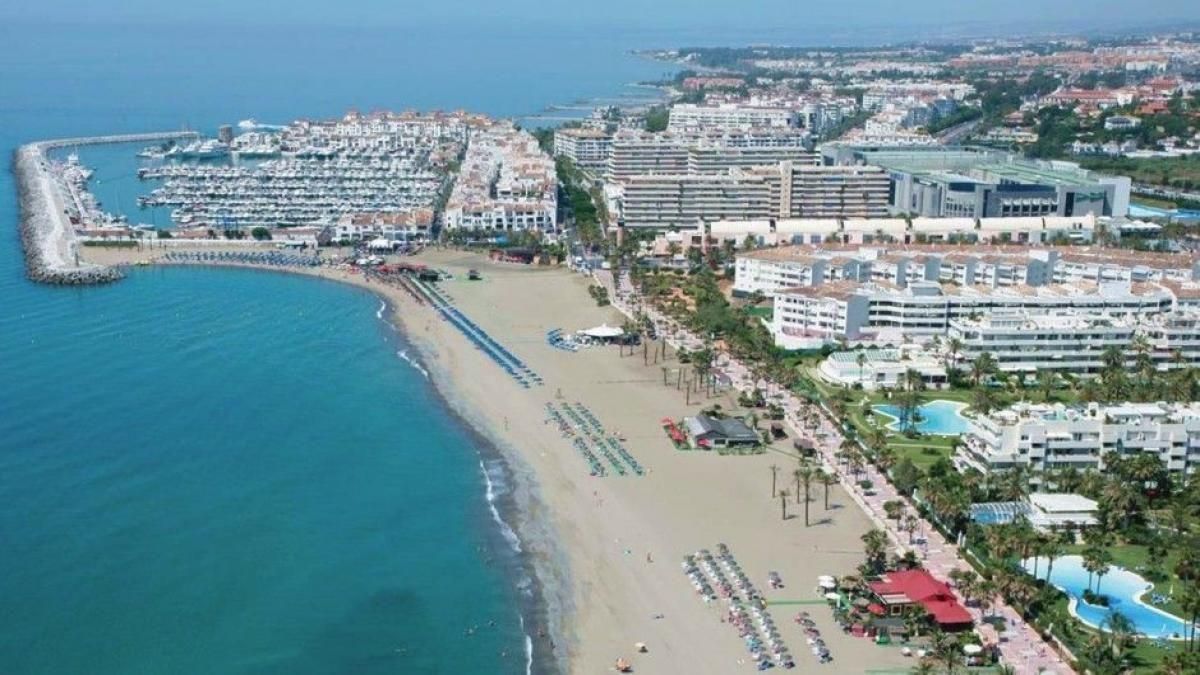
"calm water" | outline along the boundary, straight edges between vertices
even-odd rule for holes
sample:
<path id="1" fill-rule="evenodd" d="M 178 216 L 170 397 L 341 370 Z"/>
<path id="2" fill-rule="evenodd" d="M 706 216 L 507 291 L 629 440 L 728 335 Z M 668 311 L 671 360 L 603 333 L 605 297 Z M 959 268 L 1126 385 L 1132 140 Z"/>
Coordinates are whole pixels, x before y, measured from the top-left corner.
<path id="1" fill-rule="evenodd" d="M 37 287 L 24 281 L 16 234 L 17 212 L 11 174 L 0 171 L 0 546 L 0 673 L 8 674 L 317 673 L 522 673 L 526 671 L 523 614 L 531 599 L 525 571 L 489 508 L 480 444 L 446 411 L 424 376 L 397 355 L 405 344 L 377 315 L 379 300 L 362 292 L 309 279 L 233 270 L 138 270 L 118 285 L 83 290 Z M 503 115 L 526 114 L 583 97 L 622 95 L 628 82 L 660 76 L 664 68 L 623 55 L 630 43 L 573 37 L 547 41 L 489 32 L 449 50 L 442 39 L 410 32 L 221 29 L 218 41 L 211 29 L 37 27 L 5 23 L 0 32 L 0 148 L 6 158 L 18 143 L 39 138 L 181 127 L 207 129 L 250 116 L 266 121 L 341 114 L 346 108 L 465 107 Z M 96 166 L 102 183 L 124 182 L 116 159 Z M 503 468 L 486 459 L 495 494 L 504 495 Z"/>
<path id="2" fill-rule="evenodd" d="M 17 213 L 10 173 L 0 173 L 0 596 L 0 674 L 317 673 L 524 673 L 522 607 L 528 603 L 521 566 L 489 509 L 479 443 L 444 409 L 421 374 L 396 355 L 404 343 L 377 316 L 378 300 L 351 289 L 301 278 L 231 270 L 138 270 L 116 286 L 84 290 L 37 287 L 24 281 L 15 230 Z M 163 26 L 32 25 L 4 20 L 0 32 L 0 152 L 38 138 L 189 128 L 206 131 L 250 116 L 265 122 L 338 115 L 347 109 L 464 108 L 517 117 L 586 98 L 629 96 L 628 82 L 662 77 L 666 68 L 627 56 L 629 48 L 771 40 L 811 43 L 879 39 L 844 27 L 802 35 L 728 30 L 667 34 L 588 26 L 471 24 L 360 30 L 225 25 Z M 98 171 L 97 191 L 108 206 L 129 211 L 132 157 L 84 154 Z M 487 465 L 501 495 L 502 471 Z"/>

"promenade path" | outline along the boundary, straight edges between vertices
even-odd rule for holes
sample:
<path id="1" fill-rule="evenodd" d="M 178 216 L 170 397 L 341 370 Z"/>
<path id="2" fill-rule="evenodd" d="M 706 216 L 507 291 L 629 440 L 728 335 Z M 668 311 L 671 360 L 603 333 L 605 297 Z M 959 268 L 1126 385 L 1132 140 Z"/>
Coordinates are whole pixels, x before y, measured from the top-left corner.
<path id="1" fill-rule="evenodd" d="M 882 504 L 891 500 L 909 501 L 895 490 L 889 479 L 869 464 L 860 475 L 872 483 L 872 494 L 867 495 L 860 485 L 842 472 L 838 472 L 839 481 L 849 495 L 894 544 L 918 550 L 923 558 L 923 565 L 935 576 L 946 582 L 953 569 L 971 569 L 956 545 L 948 541 L 929 523 L 922 518 L 914 540 L 921 542 L 919 547 L 908 545 L 909 534 L 901 530 L 896 522 L 886 517 Z M 749 368 L 724 352 L 717 356 L 716 368 L 740 391 L 764 390 L 768 398 L 785 409 L 785 418 L 795 434 L 802 436 L 816 436 L 818 450 L 825 463 L 833 468 L 839 463 L 836 454 L 844 439 L 824 406 L 810 406 L 789 391 L 783 390 L 767 380 L 756 381 Z M 1004 618 L 1006 629 L 999 635 L 991 625 L 982 623 L 983 608 L 966 607 L 976 622 L 976 631 L 988 644 L 998 644 L 1002 660 L 1021 674 L 1054 673 L 1060 674 L 1074 673 L 1073 668 L 1007 603 L 1000 601 L 994 607 L 995 615 Z M 703 341 L 640 299 L 626 275 L 620 275 L 619 283 L 608 270 L 596 270 L 594 278 L 607 289 L 614 307 L 632 319 L 639 311 L 653 321 L 659 334 L 673 347 L 691 351 L 704 348 Z M 814 431 L 808 421 L 818 420 L 819 427 Z"/>

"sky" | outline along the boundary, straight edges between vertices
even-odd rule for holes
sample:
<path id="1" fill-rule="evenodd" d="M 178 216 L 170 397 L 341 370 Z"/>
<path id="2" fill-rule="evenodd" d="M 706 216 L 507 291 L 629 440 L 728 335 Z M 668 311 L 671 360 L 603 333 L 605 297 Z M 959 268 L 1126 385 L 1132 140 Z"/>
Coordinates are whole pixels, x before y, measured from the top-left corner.
<path id="1" fill-rule="evenodd" d="M 187 3 L 158 0 L 39 0 L 35 2 L 0 0 L 0 19 L 39 22 L 136 23 L 208 25 L 230 23 L 266 25 L 307 24 L 408 28 L 427 26 L 453 27 L 457 22 L 491 24 L 499 30 L 535 29 L 540 25 L 657 31 L 671 30 L 762 31 L 773 34 L 809 30 L 816 26 L 853 27 L 973 27 L 1030 32 L 1054 30 L 1110 30 L 1131 25 L 1160 27 L 1181 19 L 1200 24 L 1200 3 L 1195 0 L 927 0 L 621 0 L 335 0 L 207 0 Z"/>

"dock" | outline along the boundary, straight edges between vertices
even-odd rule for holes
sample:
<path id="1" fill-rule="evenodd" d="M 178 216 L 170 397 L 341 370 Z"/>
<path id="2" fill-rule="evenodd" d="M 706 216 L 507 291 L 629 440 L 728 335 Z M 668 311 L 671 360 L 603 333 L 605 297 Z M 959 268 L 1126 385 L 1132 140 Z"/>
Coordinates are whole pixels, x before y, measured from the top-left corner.
<path id="1" fill-rule="evenodd" d="M 21 214 L 19 225 L 28 278 L 35 282 L 60 285 L 85 285 L 110 283 L 124 276 L 118 268 L 81 262 L 74 227 L 70 220 L 65 186 L 52 174 L 47 152 L 57 148 L 89 145 L 144 142 L 196 137 L 197 133 L 184 131 L 57 139 L 31 143 L 15 150 L 13 168 L 17 185 Z"/>

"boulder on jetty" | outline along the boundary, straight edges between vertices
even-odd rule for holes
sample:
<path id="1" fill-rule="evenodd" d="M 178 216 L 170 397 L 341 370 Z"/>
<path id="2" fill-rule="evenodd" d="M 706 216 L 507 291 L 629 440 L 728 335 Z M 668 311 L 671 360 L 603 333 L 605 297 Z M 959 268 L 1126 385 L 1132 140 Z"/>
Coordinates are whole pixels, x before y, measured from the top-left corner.
<path id="1" fill-rule="evenodd" d="M 64 210 L 60 189 L 51 175 L 45 152 L 54 142 L 26 144 L 15 151 L 13 169 L 17 184 L 21 215 L 19 229 L 25 258 L 27 275 L 30 280 L 41 283 L 64 285 L 84 285 L 110 283 L 123 278 L 122 272 L 118 268 L 81 262 L 76 259 L 74 230 Z"/>

